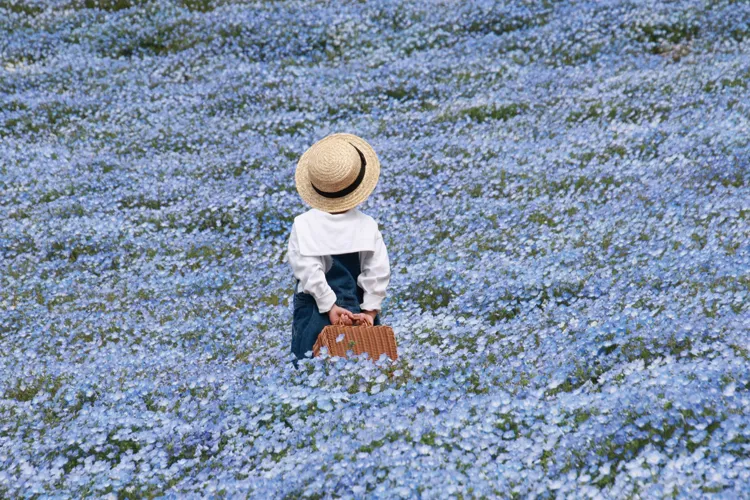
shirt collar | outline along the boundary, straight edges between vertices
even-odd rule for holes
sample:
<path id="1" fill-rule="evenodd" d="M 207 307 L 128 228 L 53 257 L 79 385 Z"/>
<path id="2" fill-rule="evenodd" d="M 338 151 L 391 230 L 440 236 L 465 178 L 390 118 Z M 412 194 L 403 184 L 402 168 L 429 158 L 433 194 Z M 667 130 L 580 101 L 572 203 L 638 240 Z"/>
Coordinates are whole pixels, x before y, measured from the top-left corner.
<path id="1" fill-rule="evenodd" d="M 313 209 L 295 219 L 295 226 L 300 254 L 312 256 L 333 255 L 361 251 L 374 251 L 378 229 L 376 221 L 355 208 L 341 214 L 332 214 L 317 209 Z"/>

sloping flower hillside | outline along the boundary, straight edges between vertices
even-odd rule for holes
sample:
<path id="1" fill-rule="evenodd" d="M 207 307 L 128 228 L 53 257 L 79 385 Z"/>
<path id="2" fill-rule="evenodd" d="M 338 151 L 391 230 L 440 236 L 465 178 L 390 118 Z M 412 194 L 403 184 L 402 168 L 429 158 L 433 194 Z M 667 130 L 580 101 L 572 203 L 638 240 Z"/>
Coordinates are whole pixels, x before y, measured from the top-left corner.
<path id="1" fill-rule="evenodd" d="M 0 497 L 113 498 L 241 497 L 262 498 L 573 498 L 739 497 L 750 488 L 750 2 L 730 0 L 522 2 L 504 1 L 233 2 L 216 0 L 0 0 Z M 399 360 L 304 359 L 296 372 L 290 354 L 293 276 L 283 259 L 293 218 L 305 210 L 292 181 L 297 158 L 315 141 L 333 132 L 353 132 L 372 143 L 382 162 L 381 182 L 361 209 L 380 222 L 394 273 L 381 317 L 398 333 Z"/>

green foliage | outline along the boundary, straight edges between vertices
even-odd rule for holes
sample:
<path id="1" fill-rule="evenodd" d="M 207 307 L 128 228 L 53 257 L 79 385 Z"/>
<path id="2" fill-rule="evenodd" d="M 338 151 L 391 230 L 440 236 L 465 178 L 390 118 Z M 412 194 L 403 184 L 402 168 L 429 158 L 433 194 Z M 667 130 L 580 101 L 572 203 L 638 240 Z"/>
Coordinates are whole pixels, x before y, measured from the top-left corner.
<path id="1" fill-rule="evenodd" d="M 28 383 L 21 380 L 16 380 L 13 386 L 6 389 L 3 397 L 21 402 L 27 402 L 32 400 L 39 392 L 48 392 L 53 398 L 66 381 L 65 377 L 55 377 L 48 375 L 42 375 L 34 378 Z"/>
<path id="2" fill-rule="evenodd" d="M 84 0 L 84 7 L 90 9 L 97 9 L 111 12 L 115 12 L 127 9 L 144 4 L 149 0 Z"/>
<path id="3" fill-rule="evenodd" d="M 664 51 L 662 43 L 676 44 L 688 42 L 697 37 L 700 32 L 700 25 L 689 22 L 685 19 L 679 19 L 673 22 L 660 22 L 652 24 L 637 24 L 631 27 L 631 32 L 634 39 L 639 42 L 647 44 L 652 53 L 657 54 Z"/>
<path id="4" fill-rule="evenodd" d="M 434 281 L 425 281 L 414 287 L 407 292 L 406 298 L 414 300 L 423 311 L 435 311 L 441 308 L 449 305 L 454 293 L 449 286 L 440 284 Z"/>
<path id="5" fill-rule="evenodd" d="M 29 16 L 33 16 L 43 12 L 44 8 L 42 2 L 37 2 L 25 0 L 0 0 L 0 13 L 4 10 L 19 14 L 24 14 Z"/>
<path id="6" fill-rule="evenodd" d="M 524 103 L 511 103 L 506 105 L 499 105 L 495 104 L 465 108 L 453 113 L 444 113 L 438 118 L 438 122 L 442 122 L 447 121 L 454 122 L 467 117 L 472 121 L 480 123 L 490 120 L 497 120 L 506 121 L 516 116 L 529 109 L 528 105 Z"/>

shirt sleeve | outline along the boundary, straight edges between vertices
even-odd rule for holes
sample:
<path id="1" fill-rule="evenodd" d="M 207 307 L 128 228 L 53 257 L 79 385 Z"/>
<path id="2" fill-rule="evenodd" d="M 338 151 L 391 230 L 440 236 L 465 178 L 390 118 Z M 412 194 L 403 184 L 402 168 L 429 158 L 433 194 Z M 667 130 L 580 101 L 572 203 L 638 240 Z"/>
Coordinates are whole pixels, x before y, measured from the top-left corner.
<path id="1" fill-rule="evenodd" d="M 389 261 L 386 247 L 381 232 L 377 229 L 376 236 L 376 242 L 374 251 L 361 252 L 360 256 L 361 262 L 361 272 L 357 281 L 358 285 L 364 290 L 363 301 L 360 305 L 361 310 L 373 310 L 380 311 L 382 302 L 386 295 L 386 289 L 389 283 L 391 275 Z"/>
<path id="2" fill-rule="evenodd" d="M 336 297 L 335 293 L 328 284 L 325 278 L 325 264 L 323 256 L 304 256 L 299 253 L 299 246 L 295 226 L 293 224 L 288 244 L 287 259 L 293 271 L 294 276 L 300 281 L 299 285 L 301 291 L 313 295 L 320 313 L 326 313 L 335 305 Z"/>

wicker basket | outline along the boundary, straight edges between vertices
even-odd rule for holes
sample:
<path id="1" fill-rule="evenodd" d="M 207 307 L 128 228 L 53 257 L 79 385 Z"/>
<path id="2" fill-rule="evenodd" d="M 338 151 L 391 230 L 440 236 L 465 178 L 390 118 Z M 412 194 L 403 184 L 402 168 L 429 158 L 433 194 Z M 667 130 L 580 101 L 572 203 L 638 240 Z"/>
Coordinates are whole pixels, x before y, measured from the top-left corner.
<path id="1" fill-rule="evenodd" d="M 347 350 L 351 350 L 356 356 L 366 351 L 372 361 L 377 361 L 382 353 L 386 353 L 393 361 L 398 358 L 395 336 L 391 326 L 365 326 L 357 325 L 349 326 L 343 325 L 341 320 L 335 325 L 327 325 L 320 333 L 313 348 L 313 356 L 318 357 L 322 346 L 328 347 L 329 356 L 347 357 Z M 344 338 L 337 340 L 342 333 Z"/>

